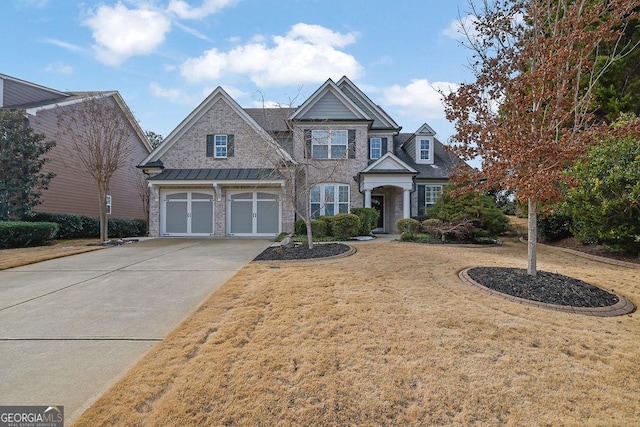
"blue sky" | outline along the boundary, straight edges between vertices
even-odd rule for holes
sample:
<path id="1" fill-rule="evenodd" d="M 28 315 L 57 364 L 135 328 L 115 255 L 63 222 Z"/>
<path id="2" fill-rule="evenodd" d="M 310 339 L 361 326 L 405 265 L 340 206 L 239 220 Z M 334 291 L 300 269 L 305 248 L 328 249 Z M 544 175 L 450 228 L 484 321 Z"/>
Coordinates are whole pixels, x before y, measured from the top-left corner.
<path id="1" fill-rule="evenodd" d="M 0 58 L 0 73 L 60 90 L 77 91 L 118 90 L 144 129 L 167 136 L 216 86 L 223 86 L 243 107 L 256 107 L 268 103 L 299 104 L 328 78 L 338 79 L 345 74 L 392 116 L 405 132 L 414 132 L 424 121 L 435 129 L 444 143 L 453 132 L 453 125 L 446 121 L 436 88 L 448 89 L 473 78 L 465 65 L 470 52 L 462 47 L 455 26 L 468 8 L 466 0 L 171 0 L 128 1 L 3 0 L 0 4 L 0 14 L 3 18 L 2 54 Z"/>

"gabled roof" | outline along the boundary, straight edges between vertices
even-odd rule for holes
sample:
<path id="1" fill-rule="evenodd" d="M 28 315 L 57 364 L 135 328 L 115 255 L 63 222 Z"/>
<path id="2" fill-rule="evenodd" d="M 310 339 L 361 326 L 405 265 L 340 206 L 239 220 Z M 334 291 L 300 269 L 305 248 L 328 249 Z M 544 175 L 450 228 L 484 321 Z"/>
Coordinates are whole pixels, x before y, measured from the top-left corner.
<path id="1" fill-rule="evenodd" d="M 381 107 L 377 105 L 349 79 L 345 75 L 335 84 L 371 118 L 373 119 L 372 129 L 389 129 L 399 131 L 401 128 Z"/>
<path id="2" fill-rule="evenodd" d="M 254 118 L 237 103 L 222 87 L 219 86 L 195 109 L 164 139 L 162 143 L 141 162 L 142 167 L 149 162 L 156 161 L 164 154 L 196 123 L 218 102 L 224 102 L 239 116 L 257 133 L 268 143 L 272 144 L 276 149 L 280 150 L 283 156 L 286 160 L 293 161 L 287 152 L 280 148 L 275 140 L 271 137 L 267 131 L 258 124 Z"/>
<path id="3" fill-rule="evenodd" d="M 39 112 L 72 105 L 95 99 L 113 97 L 116 103 L 125 114 L 127 120 L 132 127 L 137 136 L 146 148 L 149 153 L 152 149 L 147 137 L 121 96 L 118 91 L 106 91 L 88 92 L 67 92 L 66 96 L 20 105 L 16 105 L 6 108 L 17 109 L 24 109 L 27 114 L 34 116 Z"/>
<path id="4" fill-rule="evenodd" d="M 411 155 L 407 153 L 403 146 L 405 143 L 415 136 L 415 134 L 407 133 L 401 133 L 394 137 L 394 152 L 399 159 L 410 165 L 418 172 L 416 179 L 427 179 L 448 180 L 450 175 L 459 167 L 468 167 L 467 165 L 447 150 L 443 144 L 436 138 L 434 138 L 434 164 L 421 164 L 415 163 Z"/>
<path id="5" fill-rule="evenodd" d="M 0 80 L 8 80 L 16 83 L 22 85 L 28 86 L 51 95 L 50 99 L 69 97 L 68 93 L 60 91 L 47 87 L 30 82 L 0 73 Z M 0 106 L 4 106 L 3 103 L 3 99 L 0 98 Z M 13 104 L 5 107 L 16 108 Z"/>
<path id="6" fill-rule="evenodd" d="M 287 132 L 291 130 L 287 122 L 289 117 L 295 112 L 295 108 L 284 107 L 280 108 L 276 107 L 277 108 L 244 108 L 245 111 L 264 129 L 269 132 Z"/>
<path id="7" fill-rule="evenodd" d="M 307 120 L 332 119 L 327 117 L 315 117 L 313 114 L 309 114 L 317 104 L 327 97 L 334 97 L 341 105 L 344 109 L 345 116 L 341 119 L 366 120 L 371 121 L 372 119 L 354 102 L 330 79 L 329 79 L 319 88 L 290 116 L 290 120 Z"/>
<path id="8" fill-rule="evenodd" d="M 435 130 L 428 125 L 427 123 L 423 123 L 421 126 L 414 134 L 419 135 L 428 135 L 435 136 L 436 134 Z"/>
<path id="9" fill-rule="evenodd" d="M 409 173 L 414 174 L 419 173 L 414 168 L 390 152 L 388 152 L 360 172 L 364 174 L 371 173 Z"/>

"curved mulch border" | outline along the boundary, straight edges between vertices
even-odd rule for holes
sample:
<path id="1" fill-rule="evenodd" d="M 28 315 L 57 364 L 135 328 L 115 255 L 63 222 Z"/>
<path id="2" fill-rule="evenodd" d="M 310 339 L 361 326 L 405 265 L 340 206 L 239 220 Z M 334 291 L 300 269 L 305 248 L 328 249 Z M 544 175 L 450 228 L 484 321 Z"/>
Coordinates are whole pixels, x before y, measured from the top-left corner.
<path id="1" fill-rule="evenodd" d="M 254 263 L 288 263 L 305 262 L 314 261 L 331 260 L 340 258 L 350 256 L 356 253 L 357 251 L 354 247 L 345 243 L 340 243 L 349 247 L 349 250 L 340 254 L 324 257 L 319 257 L 299 259 L 283 260 L 276 260 L 278 259 L 270 260 L 254 260 L 250 262 Z"/>
<path id="2" fill-rule="evenodd" d="M 553 248 L 564 251 L 571 254 L 592 260 L 604 263 L 630 268 L 640 269 L 640 264 L 605 257 L 587 253 L 559 246 L 550 245 L 538 242 L 536 244 L 541 245 L 548 247 Z M 520 237 L 520 242 L 524 243 L 528 243 L 527 239 Z"/>
<path id="3" fill-rule="evenodd" d="M 475 267 L 469 267 L 459 272 L 458 276 L 462 281 L 480 289 L 491 295 L 499 297 L 516 303 L 562 312 L 592 316 L 603 317 L 610 317 L 628 314 L 633 312 L 636 308 L 632 302 L 619 294 L 615 294 L 619 299 L 618 303 L 607 307 L 576 307 L 545 303 L 516 297 L 500 292 L 494 290 L 484 286 L 472 279 L 468 274 L 468 270 Z"/>

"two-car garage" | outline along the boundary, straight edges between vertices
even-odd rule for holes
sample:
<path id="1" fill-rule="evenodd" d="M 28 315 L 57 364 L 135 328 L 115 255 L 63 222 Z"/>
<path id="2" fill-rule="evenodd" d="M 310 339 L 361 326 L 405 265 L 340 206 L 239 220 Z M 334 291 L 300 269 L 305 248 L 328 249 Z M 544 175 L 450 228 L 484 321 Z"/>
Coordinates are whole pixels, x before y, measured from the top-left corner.
<path id="1" fill-rule="evenodd" d="M 237 170 L 246 172 L 221 175 L 220 170 L 215 170 L 217 179 L 204 182 L 206 177 L 201 173 L 181 174 L 166 170 L 149 180 L 153 199 L 157 201 L 157 217 L 153 218 L 155 212 L 150 212 L 150 229 L 152 233 L 153 223 L 157 224 L 160 236 L 213 236 L 222 237 L 229 236 L 266 237 L 275 236 L 282 231 L 282 194 L 283 180 L 264 179 L 265 172 L 260 173 L 254 170 Z M 271 173 L 268 178 L 274 178 Z"/>

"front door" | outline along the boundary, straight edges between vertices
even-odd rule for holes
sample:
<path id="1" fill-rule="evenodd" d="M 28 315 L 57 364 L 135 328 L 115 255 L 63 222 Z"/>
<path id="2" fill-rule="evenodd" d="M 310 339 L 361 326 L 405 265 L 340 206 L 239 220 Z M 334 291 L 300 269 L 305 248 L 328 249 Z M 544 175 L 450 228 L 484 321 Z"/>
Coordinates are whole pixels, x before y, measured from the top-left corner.
<path id="1" fill-rule="evenodd" d="M 371 207 L 376 209 L 378 212 L 378 218 L 377 227 L 372 232 L 379 233 L 384 233 L 384 196 L 378 195 L 371 195 Z"/>
<path id="2" fill-rule="evenodd" d="M 280 207 L 279 198 L 277 194 L 256 191 L 232 193 L 228 199 L 228 225 L 229 235 L 236 236 L 276 236 L 280 231 Z"/>

